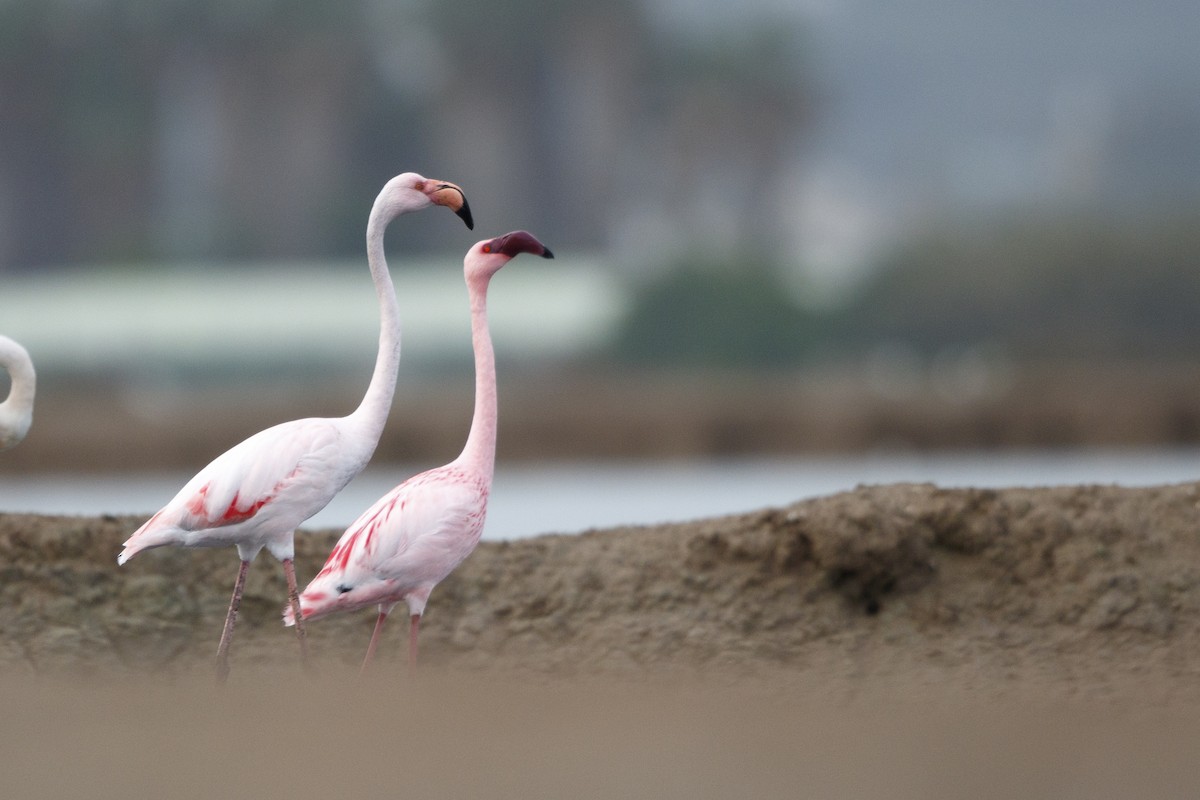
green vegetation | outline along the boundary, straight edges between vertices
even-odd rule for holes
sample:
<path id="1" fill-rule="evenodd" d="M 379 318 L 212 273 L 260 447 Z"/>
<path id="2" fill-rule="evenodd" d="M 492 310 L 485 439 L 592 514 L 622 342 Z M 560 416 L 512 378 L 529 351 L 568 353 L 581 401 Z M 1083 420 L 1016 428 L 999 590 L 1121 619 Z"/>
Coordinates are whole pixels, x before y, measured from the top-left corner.
<path id="1" fill-rule="evenodd" d="M 1004 225 L 950 229 L 931 234 L 895 252 L 841 315 L 854 324 L 844 326 L 859 347 L 880 340 L 899 340 L 928 353 L 950 345 L 1000 345 L 1015 355 L 1027 357 L 1176 356 L 1200 354 L 1200 219 L 1183 218 L 1110 224 L 1100 219 L 1023 219 Z"/>
<path id="2" fill-rule="evenodd" d="M 791 299 L 776 272 L 760 261 L 731 267 L 714 265 L 681 267 L 669 270 L 640 293 L 613 346 L 613 356 L 620 361 L 645 364 L 662 363 L 694 367 L 742 366 L 747 367 L 783 367 L 799 365 L 808 356 L 821 330 L 817 316 L 804 310 Z"/>
<path id="3" fill-rule="evenodd" d="M 872 278 L 843 306 L 825 311 L 803 309 L 784 288 L 777 269 L 765 262 L 670 269 L 640 295 L 613 346 L 613 357 L 624 362 L 719 367 L 788 367 L 806 364 L 820 355 L 861 356 L 885 342 L 901 343 L 926 356 L 964 347 L 998 348 L 1016 358 L 1200 358 L 1200 218 L 1183 216 L 1113 226 L 1097 218 L 1025 218 L 994 226 L 964 226 L 932 232 L 896 249 L 879 264 Z"/>

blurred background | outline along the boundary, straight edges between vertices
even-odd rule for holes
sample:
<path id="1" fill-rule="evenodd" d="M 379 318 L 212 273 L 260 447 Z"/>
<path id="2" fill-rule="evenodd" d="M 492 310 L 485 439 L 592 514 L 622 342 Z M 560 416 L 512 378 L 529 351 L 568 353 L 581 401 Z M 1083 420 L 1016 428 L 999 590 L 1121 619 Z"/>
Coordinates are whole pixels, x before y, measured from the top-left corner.
<path id="1" fill-rule="evenodd" d="M 521 505 L 582 507 L 585 496 L 622 516 L 611 519 L 594 510 L 522 524 L 556 529 L 706 512 L 719 491 L 728 511 L 874 480 L 1046 481 L 1186 479 L 1200 464 L 1200 142 L 1200 11 L 1192 0 L 1008 0 L 998 3 L 861 0 L 607 0 L 586 4 L 412 0 L 0 0 L 0 331 L 26 344 L 39 368 L 39 398 L 30 438 L 0 459 L 0 506 L 8 510 L 150 512 L 205 462 L 248 434 L 289 417 L 347 414 L 364 391 L 374 358 L 379 318 L 362 248 L 367 211 L 385 180 L 406 169 L 462 184 L 477 218 L 474 233 L 444 212 L 404 217 L 389 232 L 389 256 L 404 316 L 405 345 L 395 410 L 362 492 L 326 522 L 344 524 L 397 479 L 455 456 L 471 419 L 471 353 L 460 257 L 476 239 L 526 227 L 556 250 L 555 262 L 517 262 L 494 283 L 491 307 L 501 384 L 500 474 L 525 483 Z M 677 510 L 642 512 L 634 496 L 678 484 Z"/>

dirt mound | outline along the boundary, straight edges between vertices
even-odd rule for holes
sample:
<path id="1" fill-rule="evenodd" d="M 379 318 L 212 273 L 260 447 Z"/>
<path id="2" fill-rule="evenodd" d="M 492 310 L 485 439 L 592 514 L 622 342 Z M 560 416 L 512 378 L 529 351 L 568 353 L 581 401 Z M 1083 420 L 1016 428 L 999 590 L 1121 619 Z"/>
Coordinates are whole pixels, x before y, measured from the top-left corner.
<path id="1" fill-rule="evenodd" d="M 1099 690 L 1152 673 L 1164 680 L 1160 692 L 1179 691 L 1197 642 L 1200 583 L 1199 488 L 1189 485 L 1140 489 L 1095 486 L 1009 490 L 950 490 L 922 484 L 872 487 L 750 514 L 653 527 L 616 529 L 484 544 L 432 597 L 421 632 L 424 663 L 466 669 L 506 669 L 553 674 L 618 674 L 650 668 L 811 680 L 815 675 L 836 676 L 849 690 L 860 677 L 955 680 L 968 689 L 977 682 L 1050 682 L 1069 692 Z M 0 527 L 0 670 L 10 673 L 177 673 L 209 668 L 236 568 L 234 551 L 159 549 L 117 568 L 119 544 L 141 519 L 2 515 Z M 234 648 L 234 670 L 295 668 L 295 636 L 278 621 L 285 589 L 278 564 L 264 556 L 251 568 Z M 374 615 L 364 611 L 311 624 L 311 644 L 319 664 L 355 664 L 365 648 Z M 338 535 L 326 530 L 297 537 L 297 570 L 302 582 L 315 573 Z M 397 622 L 379 652 L 383 661 L 403 659 L 403 624 Z"/>

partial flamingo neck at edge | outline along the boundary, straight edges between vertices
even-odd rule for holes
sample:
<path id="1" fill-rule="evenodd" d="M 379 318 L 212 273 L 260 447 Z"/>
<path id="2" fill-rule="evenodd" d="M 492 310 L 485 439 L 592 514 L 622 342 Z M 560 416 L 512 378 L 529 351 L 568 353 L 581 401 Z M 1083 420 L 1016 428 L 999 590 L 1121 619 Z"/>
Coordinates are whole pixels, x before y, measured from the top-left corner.
<path id="1" fill-rule="evenodd" d="M 30 424 L 35 396 L 36 376 L 32 364 L 22 348 L 11 340 L 0 337 L 5 346 L 0 348 L 0 367 L 8 373 L 11 385 L 8 395 L 0 404 L 0 419 L 17 429 L 19 437 L 23 437 Z"/>

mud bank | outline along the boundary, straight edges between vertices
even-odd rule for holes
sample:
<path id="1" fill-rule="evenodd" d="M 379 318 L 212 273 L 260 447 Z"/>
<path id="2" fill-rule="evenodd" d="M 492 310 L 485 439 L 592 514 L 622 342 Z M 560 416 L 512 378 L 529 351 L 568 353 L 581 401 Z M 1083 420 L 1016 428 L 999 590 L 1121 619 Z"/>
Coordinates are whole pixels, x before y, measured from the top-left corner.
<path id="1" fill-rule="evenodd" d="M 1192 746 L 1200 734 L 1200 676 L 1195 665 L 1200 614 L 1200 490 L 1191 484 L 1143 489 L 1090 486 L 1032 490 L 944 490 L 923 484 L 874 487 L 750 514 L 670 525 L 484 544 L 432 597 L 423 629 L 421 671 L 404 669 L 403 625 L 395 625 L 370 676 L 355 673 L 372 625 L 371 614 L 320 620 L 309 628 L 318 674 L 301 673 L 293 634 L 278 623 L 284 585 L 277 563 L 260 557 L 249 577 L 230 682 L 219 690 L 210 681 L 213 653 L 236 565 L 233 551 L 152 551 L 117 569 L 114 554 L 140 519 L 0 516 L 0 788 L 6 796 L 32 798 L 399 796 L 509 797 L 827 797 L 831 798 L 1194 797 L 1200 788 Z M 314 573 L 338 532 L 300 535 L 297 565 L 302 580 Z"/>
<path id="2" fill-rule="evenodd" d="M 1146 678 L 1151 695 L 1197 694 L 1195 658 L 1200 630 L 1200 488 L 1191 484 L 1138 489 L 1098 486 L 1000 490 L 949 490 L 927 485 L 882 485 L 743 515 L 650 527 L 613 529 L 484 544 L 433 594 L 422 629 L 422 659 L 432 669 L 513 672 L 563 676 L 678 671 L 715 675 L 768 676 L 771 682 L 834 682 L 844 692 L 869 681 L 912 680 L 990 693 L 1037 686 L 1068 695 L 1105 693 Z M 151 550 L 120 569 L 114 562 L 120 543 L 141 519 L 0 515 L 0 670 L 12 674 L 184 674 L 209 667 L 236 567 L 233 550 Z M 297 670 L 294 634 L 278 622 L 285 588 L 278 564 L 263 555 L 250 572 L 234 649 L 234 671 Z M 366 611 L 312 623 L 309 639 L 318 664 L 336 669 L 358 663 L 374 620 Z M 302 582 L 314 575 L 339 532 L 319 531 L 297 536 L 297 570 Z M 398 621 L 381 647 L 382 669 L 397 668 L 404 661 L 403 623 Z"/>

